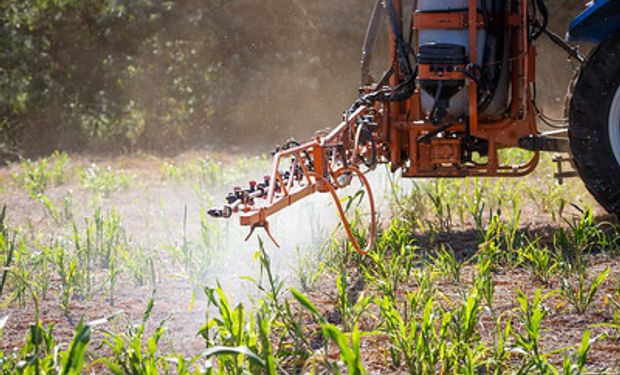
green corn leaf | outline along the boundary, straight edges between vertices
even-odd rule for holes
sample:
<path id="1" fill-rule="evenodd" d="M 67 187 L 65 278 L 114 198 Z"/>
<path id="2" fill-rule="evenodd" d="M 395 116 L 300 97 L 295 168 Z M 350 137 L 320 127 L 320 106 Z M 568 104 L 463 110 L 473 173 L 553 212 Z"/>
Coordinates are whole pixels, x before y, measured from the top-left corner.
<path id="1" fill-rule="evenodd" d="M 590 349 L 591 344 L 590 339 L 590 331 L 586 330 L 582 339 L 582 342 L 580 347 L 577 353 L 578 353 L 577 360 L 577 366 L 578 366 L 580 370 L 585 366 L 587 358 L 588 353 Z"/>
<path id="2" fill-rule="evenodd" d="M 78 326 L 74 337 L 71 343 L 69 351 L 63 355 L 64 365 L 61 374 L 64 375 L 75 375 L 80 374 L 85 362 L 85 355 L 91 336 L 92 330 L 91 326 L 83 324 L 81 321 Z"/>
<path id="3" fill-rule="evenodd" d="M 325 322 L 325 318 L 322 315 L 318 310 L 307 297 L 299 292 L 295 289 L 291 287 L 291 292 L 296 300 L 307 310 L 317 317 L 322 323 Z"/>
<path id="4" fill-rule="evenodd" d="M 215 346 L 203 352 L 201 356 L 202 357 L 207 359 L 214 356 L 227 355 L 242 355 L 246 357 L 262 367 L 266 369 L 266 363 L 253 351 L 246 346 L 231 347 L 221 346 Z"/>

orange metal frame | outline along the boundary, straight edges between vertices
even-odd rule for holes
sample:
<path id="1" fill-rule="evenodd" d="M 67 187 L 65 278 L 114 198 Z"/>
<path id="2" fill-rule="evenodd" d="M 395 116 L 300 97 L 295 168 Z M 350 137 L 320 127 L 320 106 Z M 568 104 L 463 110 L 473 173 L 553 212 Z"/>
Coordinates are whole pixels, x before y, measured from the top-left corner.
<path id="1" fill-rule="evenodd" d="M 256 206 L 252 199 L 241 206 L 241 224 L 253 228 L 264 227 L 272 239 L 267 220 L 271 215 L 316 192 L 331 193 L 353 247 L 363 255 L 373 245 L 375 231 L 375 210 L 373 197 L 367 180 L 357 167 L 367 145 L 360 145 L 359 122 L 364 116 L 371 116 L 379 127 L 373 130 L 374 143 L 377 160 L 390 161 L 393 171 L 401 168 L 404 177 L 430 177 L 501 176 L 518 177 L 532 172 L 538 164 L 539 154 L 535 153 L 528 163 L 517 165 L 502 165 L 498 151 L 505 148 L 518 147 L 519 139 L 525 136 L 537 134 L 536 119 L 532 102 L 530 86 L 535 77 L 535 48 L 528 44 L 527 17 L 527 0 L 511 0 L 510 12 L 507 17 L 512 36 L 511 69 L 511 104 L 502 120 L 483 120 L 478 112 L 478 88 L 475 80 L 467 77 L 462 66 L 436 70 L 426 65 L 418 65 L 418 78 L 435 80 L 450 79 L 465 80 L 468 94 L 467 123 L 457 122 L 449 126 L 446 131 L 453 134 L 463 134 L 460 138 L 433 138 L 423 143 L 417 142 L 420 137 L 437 129 L 423 114 L 420 91 L 416 90 L 409 99 L 401 102 L 380 102 L 370 106 L 362 105 L 326 136 L 318 137 L 303 145 L 279 152 L 275 156 L 268 191 L 263 204 Z M 413 15 L 413 29 L 467 29 L 469 37 L 469 61 L 477 61 L 477 35 L 484 22 L 477 9 L 477 0 L 469 0 L 469 11 L 462 12 Z M 354 177 L 358 177 L 367 193 L 371 214 L 370 238 L 364 250 L 354 237 L 336 191 L 349 185 Z M 483 163 L 463 162 L 462 153 L 466 131 L 472 137 L 486 141 L 488 145 L 487 161 Z M 397 86 L 403 79 L 396 54 L 395 37 L 390 31 L 390 53 L 393 63 L 389 86 Z M 401 17 L 401 0 L 392 0 Z"/>
<path id="2" fill-rule="evenodd" d="M 466 78 L 460 70 L 433 72 L 428 65 L 419 65 L 419 79 L 447 80 L 452 79 L 465 79 L 468 92 L 468 123 L 470 136 L 488 141 L 488 155 L 487 162 L 483 164 L 464 164 L 457 162 L 446 163 L 442 160 L 438 160 L 434 155 L 445 155 L 445 152 L 436 152 L 435 147 L 446 147 L 446 144 L 418 144 L 417 138 L 437 128 L 425 119 L 421 106 L 421 96 L 418 90 L 406 103 L 392 103 L 389 107 L 384 122 L 390 136 L 388 141 L 391 152 L 390 161 L 394 169 L 404 168 L 403 177 L 425 177 L 506 176 L 519 177 L 532 172 L 538 164 L 539 156 L 536 152 L 529 162 L 521 165 L 501 165 L 499 150 L 505 148 L 518 147 L 519 138 L 537 133 L 536 119 L 531 97 L 530 84 L 535 80 L 535 47 L 528 45 L 527 26 L 527 0 L 512 0 L 511 5 L 512 11 L 508 15 L 509 25 L 512 29 L 512 80 L 511 105 L 503 120 L 485 121 L 480 118 L 478 111 L 478 88 L 475 80 Z M 476 61 L 478 53 L 477 37 L 479 28 L 485 24 L 477 8 L 477 0 L 469 0 L 469 10 L 465 12 L 441 13 L 415 13 L 413 29 L 467 29 L 469 36 L 469 53 L 470 61 Z M 449 132 L 465 132 L 466 124 L 456 122 L 446 130 Z M 398 64 L 394 63 L 393 69 L 398 72 Z M 397 74 L 392 83 L 399 83 Z M 393 47 L 390 52 L 393 57 L 396 52 Z M 461 146 L 454 143 L 455 152 Z M 403 154 L 408 155 L 407 159 L 402 158 Z"/>
<path id="3" fill-rule="evenodd" d="M 329 192 L 333 198 L 346 231 L 355 250 L 361 254 L 366 254 L 374 243 L 376 227 L 375 220 L 375 205 L 370 185 L 364 174 L 353 164 L 355 157 L 347 159 L 347 155 L 339 155 L 343 158 L 334 159 L 334 155 L 341 151 L 343 145 L 355 142 L 352 131 L 357 120 L 368 113 L 370 109 L 366 106 L 362 106 L 353 113 L 345 118 L 341 124 L 324 137 L 318 137 L 305 144 L 279 152 L 275 154 L 272 172 L 266 202 L 259 208 L 246 204 L 241 209 L 240 225 L 251 227 L 250 237 L 255 228 L 260 227 L 264 228 L 271 239 L 277 244 L 269 230 L 268 218 L 285 208 L 316 192 Z M 365 248 L 361 246 L 354 236 L 336 191 L 349 185 L 353 177 L 359 178 L 368 196 L 371 218 L 370 238 Z M 289 176 L 294 176 L 299 167 L 302 171 L 297 179 L 290 177 L 286 183 L 284 176 L 287 171 Z M 285 171 L 281 169 L 288 159 L 289 164 Z M 307 166 L 310 160 L 315 170 L 310 170 Z M 356 156 L 356 151 L 350 153 Z M 340 160 L 346 160 L 343 165 Z"/>

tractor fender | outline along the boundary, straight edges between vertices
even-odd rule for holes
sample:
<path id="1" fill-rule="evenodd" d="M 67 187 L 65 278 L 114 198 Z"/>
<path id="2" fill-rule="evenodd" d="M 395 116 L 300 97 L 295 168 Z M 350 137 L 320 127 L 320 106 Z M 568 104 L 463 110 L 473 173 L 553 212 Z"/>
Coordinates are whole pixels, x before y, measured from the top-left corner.
<path id="1" fill-rule="evenodd" d="M 574 42 L 579 41 L 585 41 L 599 44 L 620 30 L 620 0 L 595 0 L 588 3 L 586 10 L 576 17 L 570 25 L 567 37 L 568 41 Z"/>

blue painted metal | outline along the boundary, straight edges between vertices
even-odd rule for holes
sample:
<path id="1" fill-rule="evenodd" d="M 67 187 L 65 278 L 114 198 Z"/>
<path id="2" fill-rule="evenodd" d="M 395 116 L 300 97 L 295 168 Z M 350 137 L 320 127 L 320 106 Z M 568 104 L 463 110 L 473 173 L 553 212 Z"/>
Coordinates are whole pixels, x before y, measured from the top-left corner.
<path id="1" fill-rule="evenodd" d="M 589 3 L 587 9 L 574 19 L 569 28 L 568 37 L 568 41 L 588 41 L 596 44 L 600 44 L 610 36 L 620 31 L 620 0 L 597 0 Z"/>

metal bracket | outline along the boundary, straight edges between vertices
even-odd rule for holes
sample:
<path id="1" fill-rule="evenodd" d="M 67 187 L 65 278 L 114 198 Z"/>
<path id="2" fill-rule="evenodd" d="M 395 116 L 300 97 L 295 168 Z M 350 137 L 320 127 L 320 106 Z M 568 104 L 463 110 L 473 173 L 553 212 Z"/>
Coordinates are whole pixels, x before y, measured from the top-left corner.
<path id="1" fill-rule="evenodd" d="M 578 177 L 578 173 L 572 169 L 566 172 L 563 168 L 563 163 L 572 163 L 572 159 L 570 157 L 566 157 L 561 155 L 557 155 L 553 160 L 556 165 L 556 172 L 553 177 L 557 180 L 559 185 L 563 185 L 566 178 Z"/>
<path id="2" fill-rule="evenodd" d="M 540 134 L 522 137 L 519 141 L 519 146 L 524 149 L 531 151 L 553 152 L 570 153 L 570 147 L 567 130 L 556 130 L 554 131 L 544 132 Z"/>

